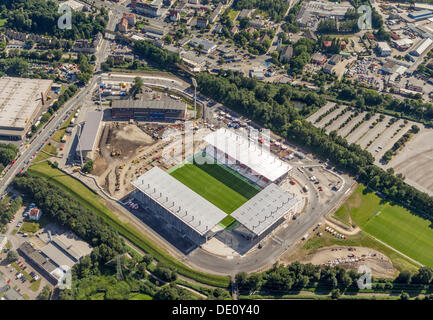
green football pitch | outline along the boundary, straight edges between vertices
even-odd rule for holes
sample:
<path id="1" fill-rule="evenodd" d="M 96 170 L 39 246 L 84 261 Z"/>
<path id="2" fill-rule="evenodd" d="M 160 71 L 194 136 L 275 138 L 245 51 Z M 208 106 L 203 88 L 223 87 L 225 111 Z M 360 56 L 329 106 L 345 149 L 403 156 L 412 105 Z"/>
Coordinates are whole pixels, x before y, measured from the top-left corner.
<path id="1" fill-rule="evenodd" d="M 187 163 L 169 173 L 175 178 L 229 215 L 220 223 L 226 228 L 235 221 L 230 215 L 234 211 L 259 192 L 260 188 L 254 186 L 218 164 L 189 164 Z"/>
<path id="2" fill-rule="evenodd" d="M 370 234 L 410 257 L 423 264 L 433 267 L 433 230 L 431 226 L 431 222 L 415 215 L 403 207 L 385 202 L 375 194 L 370 192 L 366 192 L 366 187 L 360 185 L 347 201 L 335 214 L 339 219 L 344 220 L 351 218 L 354 223 Z"/>

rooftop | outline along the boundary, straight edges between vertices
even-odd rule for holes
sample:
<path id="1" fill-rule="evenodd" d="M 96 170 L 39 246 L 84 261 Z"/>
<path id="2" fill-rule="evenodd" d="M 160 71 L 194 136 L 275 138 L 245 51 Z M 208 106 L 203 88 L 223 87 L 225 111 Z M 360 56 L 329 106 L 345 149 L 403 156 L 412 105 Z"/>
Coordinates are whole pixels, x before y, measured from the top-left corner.
<path id="1" fill-rule="evenodd" d="M 266 149 L 257 143 L 251 141 L 247 138 L 238 134 L 232 130 L 221 128 L 205 137 L 204 140 L 211 145 L 238 161 L 247 166 L 252 170 L 254 174 L 261 175 L 273 182 L 291 169 L 290 165 L 280 160 Z"/>
<path id="2" fill-rule="evenodd" d="M 80 139 L 77 145 L 77 152 L 80 152 L 80 146 L 82 151 L 89 151 L 93 150 L 95 142 L 96 141 L 99 129 L 103 116 L 103 112 L 89 112 L 86 119 L 84 127 L 80 135 Z"/>
<path id="3" fill-rule="evenodd" d="M 186 109 L 186 103 L 182 101 L 172 100 L 174 99 L 154 100 L 135 100 L 130 99 L 126 100 L 113 100 L 112 104 L 112 108 L 130 108 L 153 109 L 163 109 L 180 110 L 182 111 Z"/>
<path id="4" fill-rule="evenodd" d="M 158 167 L 154 167 L 149 171 L 139 177 L 133 184 L 139 190 L 151 198 L 166 209 L 172 214 L 182 221 L 201 235 L 205 234 L 227 216 L 224 212 L 193 191 L 176 179 Z"/>
<path id="5" fill-rule="evenodd" d="M 0 80 L 0 127 L 7 128 L 17 128 L 24 129 L 37 109 L 41 101 L 41 93 L 45 94 L 50 88 L 53 80 L 32 79 L 11 77 L 2 77 Z"/>
<path id="6" fill-rule="evenodd" d="M 256 235 L 259 236 L 263 233 L 295 206 L 299 200 L 292 195 L 288 193 L 275 184 L 272 183 L 265 188 L 255 196 L 245 203 L 230 215 Z"/>

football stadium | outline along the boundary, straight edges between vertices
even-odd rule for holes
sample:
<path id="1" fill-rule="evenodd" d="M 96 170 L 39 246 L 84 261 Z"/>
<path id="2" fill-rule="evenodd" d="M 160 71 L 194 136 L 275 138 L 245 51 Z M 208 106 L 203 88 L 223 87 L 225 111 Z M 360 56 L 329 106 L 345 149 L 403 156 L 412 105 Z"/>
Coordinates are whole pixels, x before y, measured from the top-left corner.
<path id="1" fill-rule="evenodd" d="M 280 160 L 259 145 L 228 129 L 220 129 L 204 137 L 207 146 L 195 156 L 208 158 L 205 164 L 198 164 L 193 157 L 167 172 L 155 166 L 132 183 L 136 188 L 132 195 L 143 207 L 146 211 L 156 215 L 185 237 L 200 246 L 222 230 L 229 230 L 235 227 L 242 230 L 242 236 L 248 240 L 262 240 L 286 219 L 290 219 L 299 209 L 301 201 L 292 194 L 282 189 L 278 184 L 284 180 L 291 168 L 288 164 Z"/>

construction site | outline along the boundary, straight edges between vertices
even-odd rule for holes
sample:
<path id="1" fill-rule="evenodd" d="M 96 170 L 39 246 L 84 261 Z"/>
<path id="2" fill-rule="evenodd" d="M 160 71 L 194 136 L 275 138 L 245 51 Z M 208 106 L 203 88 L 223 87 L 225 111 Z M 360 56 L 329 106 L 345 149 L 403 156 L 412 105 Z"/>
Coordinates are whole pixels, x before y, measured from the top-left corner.
<path id="1" fill-rule="evenodd" d="M 130 183 L 139 176 L 156 166 L 166 170 L 170 168 L 160 160 L 162 151 L 169 142 L 163 139 L 165 130 L 176 129 L 180 132 L 183 128 L 183 124 L 150 123 L 142 124 L 119 122 L 112 122 L 105 125 L 99 143 L 97 155 L 94 162 L 94 169 L 92 174 L 98 177 L 98 182 L 108 194 L 118 199 L 122 198 L 127 194 L 131 192 L 134 188 Z"/>

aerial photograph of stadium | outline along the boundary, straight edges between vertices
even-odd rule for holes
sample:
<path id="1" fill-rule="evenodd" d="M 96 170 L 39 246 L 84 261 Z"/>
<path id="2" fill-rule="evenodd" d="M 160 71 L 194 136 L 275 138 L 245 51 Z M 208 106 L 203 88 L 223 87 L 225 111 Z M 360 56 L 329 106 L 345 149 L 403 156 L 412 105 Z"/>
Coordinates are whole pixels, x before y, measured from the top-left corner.
<path id="1" fill-rule="evenodd" d="M 424 305 L 433 298 L 433 0 L 56 0 L 0 0 L 0 300 L 7 305 L 8 301 L 75 301 L 135 301 L 132 306 L 158 313 L 162 319 L 225 319 L 232 317 L 271 319 L 272 314 L 286 314 L 291 305 L 322 317 L 327 307 L 335 317 L 336 302 L 352 313 L 361 301 L 369 306 L 392 302 L 393 313 L 415 300 Z M 304 308 L 308 303 L 323 308 Z"/>

